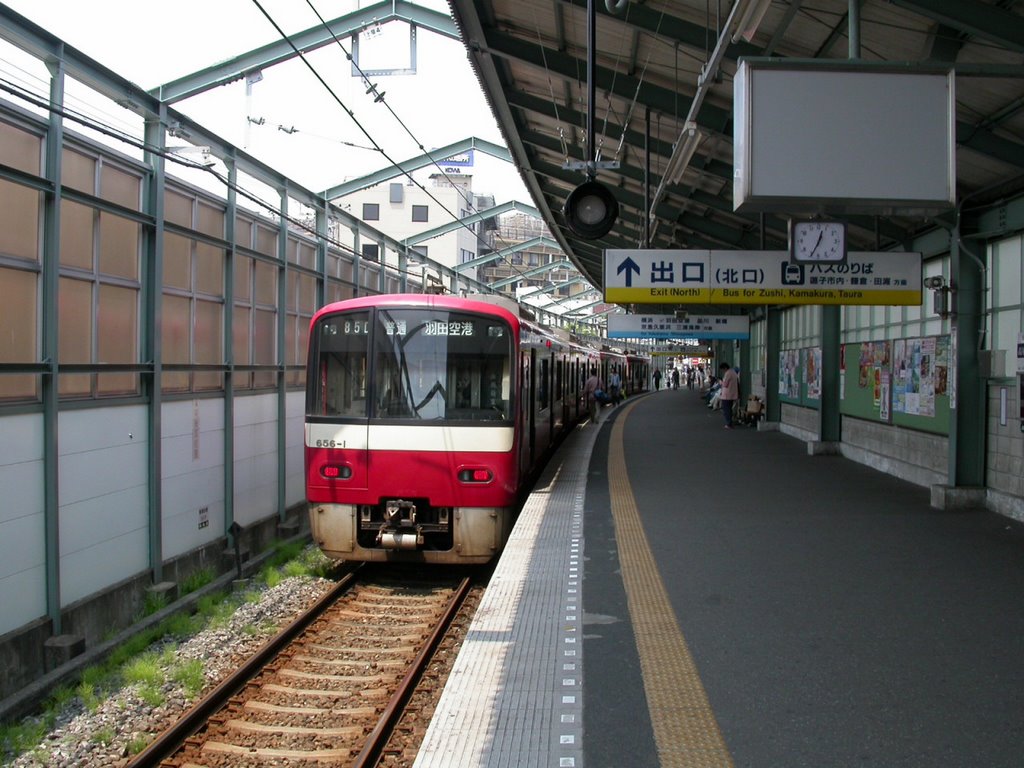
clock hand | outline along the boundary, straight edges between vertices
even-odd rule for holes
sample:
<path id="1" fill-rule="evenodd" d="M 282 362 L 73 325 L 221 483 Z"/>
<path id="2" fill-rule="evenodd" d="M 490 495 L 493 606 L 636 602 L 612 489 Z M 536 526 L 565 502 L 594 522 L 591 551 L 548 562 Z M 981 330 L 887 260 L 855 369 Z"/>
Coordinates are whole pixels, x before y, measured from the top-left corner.
<path id="1" fill-rule="evenodd" d="M 818 237 L 814 245 L 809 253 L 810 256 L 816 251 L 818 247 L 821 242 L 823 235 L 823 231 L 819 231 Z"/>

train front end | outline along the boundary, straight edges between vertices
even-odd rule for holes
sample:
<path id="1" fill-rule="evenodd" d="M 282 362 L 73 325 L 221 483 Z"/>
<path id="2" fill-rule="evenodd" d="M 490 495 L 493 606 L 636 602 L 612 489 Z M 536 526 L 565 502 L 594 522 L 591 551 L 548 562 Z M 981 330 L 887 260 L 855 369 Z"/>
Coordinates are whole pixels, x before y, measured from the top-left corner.
<path id="1" fill-rule="evenodd" d="M 326 307 L 313 319 L 310 332 L 305 437 L 305 472 L 313 538 L 328 556 L 351 561 L 406 561 L 457 564 L 486 563 L 499 553 L 510 531 L 519 489 L 514 411 L 515 355 L 518 327 L 515 317 L 503 309 L 480 303 L 437 296 L 393 296 L 351 300 Z"/>

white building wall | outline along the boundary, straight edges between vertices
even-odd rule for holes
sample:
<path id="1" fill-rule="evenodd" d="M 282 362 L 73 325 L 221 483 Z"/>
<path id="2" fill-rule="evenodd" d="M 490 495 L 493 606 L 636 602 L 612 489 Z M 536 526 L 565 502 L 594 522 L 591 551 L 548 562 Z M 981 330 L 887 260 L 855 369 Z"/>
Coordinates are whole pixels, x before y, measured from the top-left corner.
<path id="1" fill-rule="evenodd" d="M 60 412 L 58 431 L 60 588 L 62 607 L 149 569 L 148 455 L 147 406 L 137 405 Z M 8 633 L 46 614 L 46 595 L 42 416 L 36 413 L 0 417 L 0 571 L 0 634 Z M 168 402 L 163 405 L 161 457 L 163 559 L 170 559 L 224 536 L 224 403 L 222 398 Z M 235 516 L 242 526 L 277 514 L 277 394 L 236 398 Z M 286 505 L 300 504 L 305 498 L 303 441 L 304 393 L 290 391 L 286 397 Z"/>
<path id="2" fill-rule="evenodd" d="M 471 208 L 472 191 L 459 189 L 449 184 L 434 185 L 430 180 L 423 182 L 426 191 L 406 182 L 403 186 L 403 198 L 401 203 L 390 203 L 390 183 L 400 183 L 396 180 L 360 190 L 337 201 L 350 207 L 349 212 L 358 217 L 362 218 L 364 202 L 379 205 L 379 220 L 366 222 L 371 226 L 397 240 L 402 240 L 449 223 Z M 475 254 L 479 251 L 477 237 L 463 226 L 419 244 L 427 248 L 428 258 L 451 268 L 456 267 L 462 248 Z M 428 210 L 426 222 L 412 222 L 412 205 L 426 205 Z M 389 253 L 388 264 L 398 264 L 394 254 Z"/>
<path id="3" fill-rule="evenodd" d="M 148 445 L 146 406 L 136 405 L 61 412 L 58 425 L 59 479 L 59 532 L 61 601 L 64 606 L 148 568 Z"/>
<path id="4" fill-rule="evenodd" d="M 43 466 L 42 414 L 21 414 L 0 418 L 0 502 L 0 631 L 1 635 L 46 614 L 44 532 Z"/>
<path id="5" fill-rule="evenodd" d="M 277 463 L 277 393 L 236 397 L 234 416 L 235 479 L 234 518 L 243 527 L 277 513 L 278 474 Z"/>
<path id="6" fill-rule="evenodd" d="M 220 398 L 169 402 L 162 407 L 162 441 L 161 452 L 162 474 L 162 518 L 163 558 L 169 559 L 199 547 L 225 534 L 224 515 L 224 400 Z"/>

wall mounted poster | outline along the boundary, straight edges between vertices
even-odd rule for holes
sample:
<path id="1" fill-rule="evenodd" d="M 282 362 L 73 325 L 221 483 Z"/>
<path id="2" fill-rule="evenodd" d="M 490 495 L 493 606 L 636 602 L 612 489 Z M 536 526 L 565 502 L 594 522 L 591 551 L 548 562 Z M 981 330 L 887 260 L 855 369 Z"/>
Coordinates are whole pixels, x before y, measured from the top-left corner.
<path id="1" fill-rule="evenodd" d="M 881 379 L 883 371 L 887 371 L 891 363 L 890 352 L 891 347 L 889 341 L 881 341 L 877 342 L 861 342 L 858 364 L 858 386 L 863 389 L 870 388 L 872 395 L 872 403 L 875 408 L 880 408 L 882 395 L 881 386 Z"/>
<path id="2" fill-rule="evenodd" d="M 858 383 L 861 388 L 876 387 L 878 376 L 875 369 L 888 368 L 890 364 L 890 341 L 880 341 L 878 342 L 861 342 L 860 347 L 860 354 L 858 363 L 859 373 Z M 876 397 L 875 406 L 879 405 Z"/>
<path id="3" fill-rule="evenodd" d="M 894 356 L 895 365 L 893 373 L 893 381 L 892 385 L 893 393 L 893 400 L 892 407 L 895 412 L 905 412 L 906 384 L 907 373 L 905 355 L 906 339 L 899 339 L 894 342 Z"/>
<path id="4" fill-rule="evenodd" d="M 950 345 L 946 337 L 937 337 L 934 366 L 935 390 L 935 395 L 946 395 L 948 392 L 948 382 L 950 359 Z"/>
<path id="5" fill-rule="evenodd" d="M 783 396 L 795 400 L 799 400 L 801 392 L 801 350 L 784 350 L 779 353 L 779 384 L 778 393 Z"/>
<path id="6" fill-rule="evenodd" d="M 845 400 L 846 370 L 846 345 L 842 344 L 840 347 L 840 366 L 839 389 L 839 397 L 840 401 Z"/>
<path id="7" fill-rule="evenodd" d="M 894 354 L 893 410 L 911 415 L 935 417 L 935 396 L 947 394 L 948 383 L 949 345 L 947 337 L 922 337 L 895 341 Z"/>
<path id="8" fill-rule="evenodd" d="M 821 356 L 822 352 L 821 347 L 812 347 L 807 350 L 806 367 L 807 398 L 815 400 L 819 400 L 821 396 Z"/>
<path id="9" fill-rule="evenodd" d="M 852 342 L 847 344 L 846 398 L 840 405 L 842 414 L 942 435 L 948 434 L 955 386 L 952 336 L 937 336 L 894 339 L 883 342 Z M 1020 403 L 1024 410 L 1024 391 Z"/>
<path id="10" fill-rule="evenodd" d="M 879 415 L 880 420 L 888 423 L 890 416 L 891 376 L 889 371 L 886 370 L 881 372 L 880 383 L 880 392 Z"/>
<path id="11" fill-rule="evenodd" d="M 949 401 L 949 408 L 954 411 L 957 409 L 957 377 L 955 367 L 955 362 L 957 359 L 958 337 L 957 326 L 954 322 L 950 329 L 950 334 L 948 338 L 948 347 L 947 360 L 953 361 L 954 365 L 954 369 L 951 376 L 948 373 L 946 378 Z"/>

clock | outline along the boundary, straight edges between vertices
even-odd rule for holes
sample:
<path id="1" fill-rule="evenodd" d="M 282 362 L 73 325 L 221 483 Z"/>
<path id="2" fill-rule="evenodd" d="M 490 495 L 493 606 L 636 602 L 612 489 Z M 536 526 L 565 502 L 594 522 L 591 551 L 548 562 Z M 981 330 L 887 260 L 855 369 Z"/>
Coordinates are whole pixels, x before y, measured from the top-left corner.
<path id="1" fill-rule="evenodd" d="M 790 224 L 790 234 L 789 245 L 790 259 L 795 262 L 828 263 L 842 263 L 847 259 L 846 228 L 845 222 L 822 220 L 792 220 Z"/>

